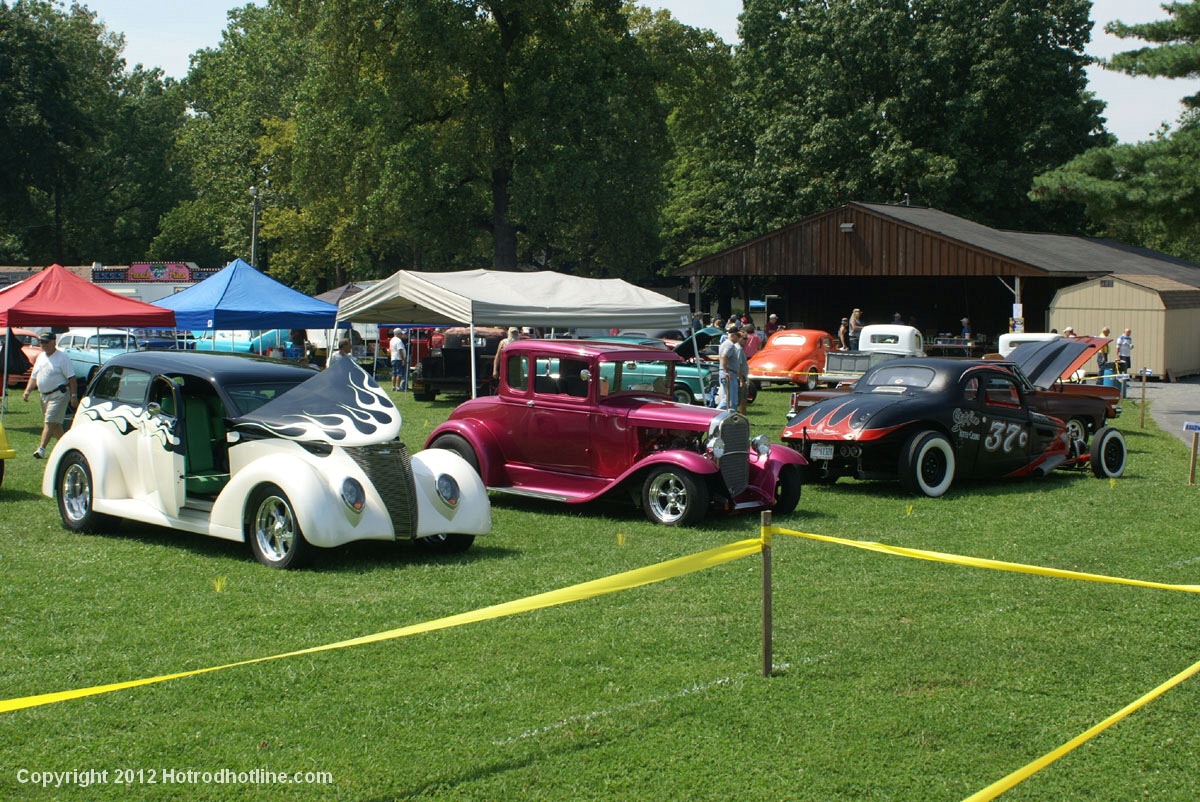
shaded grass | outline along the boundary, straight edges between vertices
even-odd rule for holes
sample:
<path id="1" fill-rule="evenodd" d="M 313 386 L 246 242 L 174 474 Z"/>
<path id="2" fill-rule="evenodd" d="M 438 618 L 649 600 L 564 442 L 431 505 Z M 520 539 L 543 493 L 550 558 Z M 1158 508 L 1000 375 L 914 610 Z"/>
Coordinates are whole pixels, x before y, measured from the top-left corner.
<path id="1" fill-rule="evenodd" d="M 776 677 L 759 678 L 758 560 L 749 559 L 626 593 L 381 644 L 267 663 L 0 716 L 0 797 L 43 799 L 174 798 L 473 799 L 950 800 L 963 798 L 1066 741 L 1196 661 L 1197 601 L 1192 595 L 959 568 L 782 537 L 774 545 Z M 53 503 L 39 495 L 40 464 L 29 459 L 38 430 L 34 408 L 10 401 L 4 428 L 17 452 L 0 490 L 0 566 L 6 583 L 0 627 L 0 696 L 6 698 L 169 673 L 293 650 L 436 618 L 627 570 L 757 535 L 757 517 L 714 518 L 694 529 L 655 528 L 630 507 L 614 504 L 573 507 L 493 495 L 493 532 L 464 555 L 432 557 L 404 544 L 362 543 L 324 553 L 311 570 L 278 573 L 257 565 L 242 545 L 131 524 L 108 536 L 78 536 L 62 530 Z M 1187 449 L 1149 424 L 1138 430 L 1136 403 L 1120 419 L 1131 451 L 1127 475 L 1114 483 L 1062 472 L 1038 482 L 965 485 L 939 500 L 912 498 L 885 481 L 806 488 L 796 513 L 775 523 L 803 531 L 1162 582 L 1195 583 L 1200 554 L 1195 535 L 1196 488 L 1186 487 Z M 1186 683 L 1007 794 L 1004 798 L 1198 799 L 1196 685 Z M 17 782 L 17 771 L 123 769 L 330 771 L 332 786 L 160 784 L 39 790 Z M 414 451 L 454 403 L 423 404 L 401 397 L 405 441 Z M 753 430 L 779 437 L 787 393 L 768 389 L 750 409 Z"/>

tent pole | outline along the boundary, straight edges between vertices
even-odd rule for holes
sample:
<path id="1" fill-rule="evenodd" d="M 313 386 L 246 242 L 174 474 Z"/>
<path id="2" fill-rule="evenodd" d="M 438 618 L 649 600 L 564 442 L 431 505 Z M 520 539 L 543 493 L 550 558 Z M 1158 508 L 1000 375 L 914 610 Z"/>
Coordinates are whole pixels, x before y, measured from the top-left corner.
<path id="1" fill-rule="evenodd" d="M 471 364 L 471 399 L 477 398 L 477 361 L 475 345 L 475 330 L 473 312 L 469 324 L 469 337 Z"/>

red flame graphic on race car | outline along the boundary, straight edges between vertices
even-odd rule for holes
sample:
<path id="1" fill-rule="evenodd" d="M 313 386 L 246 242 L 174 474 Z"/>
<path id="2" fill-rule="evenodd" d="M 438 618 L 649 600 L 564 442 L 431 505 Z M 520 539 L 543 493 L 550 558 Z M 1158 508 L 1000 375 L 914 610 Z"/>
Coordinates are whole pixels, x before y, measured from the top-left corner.
<path id="1" fill-rule="evenodd" d="M 894 404 L 895 400 L 855 394 L 845 399 L 830 400 L 813 405 L 803 415 L 796 418 L 784 429 L 782 436 L 785 440 L 805 437 L 818 440 L 874 440 L 900 428 L 901 424 L 878 428 L 867 426 L 881 408 Z"/>

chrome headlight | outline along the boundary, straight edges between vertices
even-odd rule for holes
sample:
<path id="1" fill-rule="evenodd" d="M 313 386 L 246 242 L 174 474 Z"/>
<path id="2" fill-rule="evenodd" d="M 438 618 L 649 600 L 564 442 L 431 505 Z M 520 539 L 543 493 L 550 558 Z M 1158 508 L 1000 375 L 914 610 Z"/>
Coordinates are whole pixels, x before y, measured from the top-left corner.
<path id="1" fill-rule="evenodd" d="M 362 512 L 365 505 L 365 493 L 361 484 L 355 479 L 350 476 L 343 480 L 340 496 L 345 505 L 356 513 Z"/>
<path id="2" fill-rule="evenodd" d="M 438 495 L 444 503 L 451 507 L 456 507 L 459 502 L 461 494 L 459 486 L 456 480 L 451 476 L 447 474 L 439 474 L 435 483 L 436 490 Z"/>
<path id="3" fill-rule="evenodd" d="M 715 459 L 719 460 L 724 456 L 725 446 L 723 439 L 719 436 L 712 436 L 706 444 L 706 449 L 708 453 L 712 455 Z"/>
<path id="4" fill-rule="evenodd" d="M 770 451 L 770 441 L 767 435 L 761 434 L 752 438 L 750 445 L 753 451 L 759 455 L 765 457 L 769 455 Z"/>

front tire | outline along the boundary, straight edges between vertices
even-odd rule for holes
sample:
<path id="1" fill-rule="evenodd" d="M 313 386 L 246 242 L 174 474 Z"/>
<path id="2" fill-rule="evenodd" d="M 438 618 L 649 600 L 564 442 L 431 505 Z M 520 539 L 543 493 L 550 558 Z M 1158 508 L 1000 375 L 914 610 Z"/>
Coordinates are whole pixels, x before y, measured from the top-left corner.
<path id="1" fill-rule="evenodd" d="M 806 391 L 812 391 L 817 389 L 819 382 L 819 372 L 814 368 L 807 372 L 803 385 Z"/>
<path id="2" fill-rule="evenodd" d="M 1127 452 L 1123 436 L 1119 430 L 1109 427 L 1105 427 L 1096 433 L 1092 440 L 1090 451 L 1090 464 L 1094 475 L 1099 478 L 1117 478 L 1122 475 L 1125 465 Z"/>
<path id="3" fill-rule="evenodd" d="M 110 516 L 94 512 L 93 503 L 94 485 L 89 463 L 85 456 L 77 451 L 69 451 L 59 464 L 55 486 L 58 506 L 63 525 L 71 531 L 89 533 L 105 531 L 112 528 L 116 520 Z"/>
<path id="4" fill-rule="evenodd" d="M 1086 444 L 1088 440 L 1088 429 L 1086 424 L 1081 418 L 1070 418 L 1065 424 L 1067 433 L 1073 442 L 1077 440 Z"/>
<path id="5" fill-rule="evenodd" d="M 684 404 L 691 404 L 695 401 L 691 391 L 685 384 L 676 384 L 672 391 L 672 399 L 675 403 Z"/>
<path id="6" fill-rule="evenodd" d="M 668 526 L 693 526 L 703 519 L 707 512 L 709 497 L 707 485 L 685 470 L 669 466 L 660 466 L 651 471 L 643 484 L 642 501 L 645 514 L 652 523 Z"/>
<path id="7" fill-rule="evenodd" d="M 269 484 L 257 488 L 251 495 L 246 509 L 245 536 L 256 559 L 261 563 L 269 567 L 284 569 L 297 567 L 306 559 L 311 548 L 304 537 L 289 499 L 279 487 Z"/>
<path id="8" fill-rule="evenodd" d="M 941 497 L 952 485 L 955 471 L 955 457 L 951 443 L 943 434 L 933 431 L 920 431 L 909 438 L 901 452 L 899 474 L 902 487 L 910 493 L 920 492 L 929 498 Z"/>
<path id="9" fill-rule="evenodd" d="M 451 554 L 465 552 L 471 547 L 475 539 L 475 535 L 448 533 L 417 538 L 415 542 L 421 548 L 427 551 L 442 554 Z"/>
<path id="10" fill-rule="evenodd" d="M 775 489 L 775 502 L 773 508 L 774 513 L 785 515 L 792 513 L 797 506 L 801 495 L 802 481 L 799 466 L 789 464 L 782 467 Z"/>

